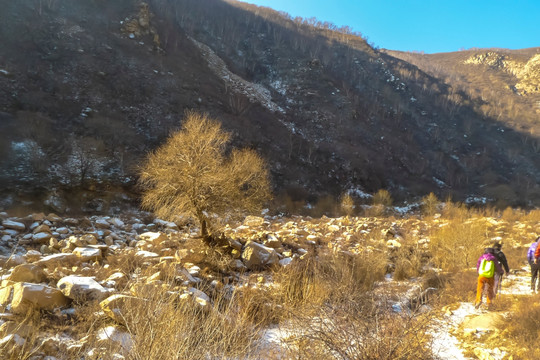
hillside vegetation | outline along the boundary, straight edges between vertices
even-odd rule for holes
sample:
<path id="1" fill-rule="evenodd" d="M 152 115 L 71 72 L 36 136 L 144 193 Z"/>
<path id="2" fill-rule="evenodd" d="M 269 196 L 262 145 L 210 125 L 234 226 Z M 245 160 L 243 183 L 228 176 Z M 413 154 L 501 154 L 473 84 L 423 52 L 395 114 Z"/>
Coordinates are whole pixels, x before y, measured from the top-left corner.
<path id="1" fill-rule="evenodd" d="M 387 189 L 397 201 L 417 199 L 433 191 L 441 198 L 492 204 L 504 209 L 507 205 L 534 206 L 540 203 L 537 108 L 526 105 L 535 97 L 536 65 L 533 52 L 505 53 L 501 62 L 525 65 L 498 73 L 479 63 L 459 65 L 482 70 L 470 71 L 482 78 L 482 89 L 514 76 L 514 97 L 476 93 L 473 79 L 456 84 L 409 59 L 405 61 L 371 47 L 358 33 L 313 19 L 292 18 L 285 14 L 235 1 L 153 0 L 146 3 L 122 0 L 107 5 L 97 0 L 83 2 L 26 0 L 6 3 L 0 15 L 0 164 L 1 208 L 14 209 L 24 203 L 43 210 L 116 211 L 126 206 L 134 190 L 138 165 L 147 152 L 162 144 L 170 132 L 180 128 L 185 110 L 196 110 L 216 117 L 233 136 L 231 145 L 255 149 L 268 163 L 276 198 L 281 203 L 312 204 L 350 192 L 351 196 Z M 439 54 L 450 59 L 464 54 Z M 449 68 L 450 78 L 459 73 Z"/>

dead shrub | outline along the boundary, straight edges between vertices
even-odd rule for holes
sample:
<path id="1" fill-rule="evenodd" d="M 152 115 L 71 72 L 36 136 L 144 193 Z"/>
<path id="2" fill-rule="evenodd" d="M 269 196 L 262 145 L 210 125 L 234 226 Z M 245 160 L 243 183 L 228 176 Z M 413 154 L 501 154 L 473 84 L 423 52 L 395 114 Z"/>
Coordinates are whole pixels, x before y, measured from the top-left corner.
<path id="1" fill-rule="evenodd" d="M 341 306 L 326 306 L 321 309 L 320 316 L 311 318 L 300 316 L 294 319 L 295 328 L 298 332 L 296 336 L 289 338 L 289 342 L 293 351 L 293 358 L 325 359 L 404 359 L 432 359 L 433 355 L 430 350 L 430 339 L 427 332 L 430 317 L 417 314 L 395 313 L 377 310 L 375 304 L 366 299 L 354 304 L 346 303 Z"/>
<path id="2" fill-rule="evenodd" d="M 488 240 L 486 230 L 480 223 L 461 220 L 459 221 L 453 221 L 445 226 L 435 229 L 431 237 L 430 246 L 430 251 L 433 257 L 434 265 L 445 271 L 458 271 L 476 266 L 476 261 L 483 252 L 483 243 Z"/>
<path id="3" fill-rule="evenodd" d="M 278 285 L 276 290 L 279 301 L 293 307 L 302 307 L 306 306 L 317 307 L 328 301 L 339 302 L 352 298 L 371 289 L 376 281 L 380 281 L 384 276 L 386 265 L 386 258 L 380 254 L 368 253 L 357 255 L 346 253 L 333 253 L 325 252 L 316 256 L 312 254 L 303 259 L 293 262 L 290 266 L 278 270 L 274 275 L 274 280 Z"/>

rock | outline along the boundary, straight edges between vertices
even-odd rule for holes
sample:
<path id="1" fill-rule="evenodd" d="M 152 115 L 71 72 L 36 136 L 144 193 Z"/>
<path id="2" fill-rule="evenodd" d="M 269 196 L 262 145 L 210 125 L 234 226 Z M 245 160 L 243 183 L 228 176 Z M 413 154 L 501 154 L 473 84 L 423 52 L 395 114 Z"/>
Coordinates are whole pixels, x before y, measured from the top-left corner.
<path id="1" fill-rule="evenodd" d="M 193 298 L 196 302 L 202 306 L 206 306 L 210 304 L 210 299 L 208 295 L 202 291 L 195 288 L 189 288 L 189 292 L 193 297 Z"/>
<path id="2" fill-rule="evenodd" d="M 59 227 L 61 228 L 57 228 L 56 231 L 57 232 L 60 234 L 66 235 L 64 234 L 69 234 L 70 232 L 69 228 L 65 227 Z"/>
<path id="3" fill-rule="evenodd" d="M 45 220 L 46 218 L 45 214 L 42 212 L 40 213 L 34 213 L 31 215 L 31 219 L 34 221 L 41 222 Z"/>
<path id="4" fill-rule="evenodd" d="M 54 213 L 51 213 L 47 215 L 46 220 L 47 220 L 51 222 L 58 222 L 62 221 L 62 218 Z"/>
<path id="5" fill-rule="evenodd" d="M 18 231 L 23 231 L 27 228 L 26 227 L 23 223 L 15 221 L 9 220 L 4 220 L 1 225 L 7 229 L 10 229 Z"/>
<path id="6" fill-rule="evenodd" d="M 109 343 L 115 343 L 119 345 L 124 350 L 129 352 L 132 348 L 134 343 L 132 336 L 128 333 L 119 329 L 118 327 L 114 326 L 107 326 L 107 327 L 99 329 L 96 335 L 96 339 L 99 345 L 108 348 L 114 347 Z"/>
<path id="7" fill-rule="evenodd" d="M 291 257 L 287 257 L 279 261 L 279 264 L 284 267 L 290 265 L 292 263 L 293 259 Z"/>
<path id="8" fill-rule="evenodd" d="M 389 249 L 395 248 L 399 248 L 401 247 L 401 243 L 399 241 L 392 239 L 390 241 L 389 239 L 386 243 L 387 248 L 391 248 Z"/>
<path id="9" fill-rule="evenodd" d="M 139 239 L 142 240 L 147 241 L 153 244 L 154 245 L 158 245 L 163 242 L 168 240 L 167 235 L 159 232 L 146 232 L 144 233 L 139 235 Z"/>
<path id="10" fill-rule="evenodd" d="M 115 287 L 125 287 L 128 281 L 128 280 L 127 276 L 123 273 L 119 272 L 116 272 L 109 276 L 105 281 L 105 283 L 110 283 Z"/>
<path id="11" fill-rule="evenodd" d="M 72 275 L 61 278 L 56 285 L 62 292 L 66 296 L 71 299 L 75 300 L 79 302 L 86 301 L 97 300 L 102 301 L 108 294 L 108 290 L 103 287 L 92 278 L 90 277 L 84 277 Z"/>
<path id="12" fill-rule="evenodd" d="M 111 225 L 107 220 L 102 218 L 95 221 L 95 224 L 96 228 L 105 229 L 109 229 Z"/>
<path id="13" fill-rule="evenodd" d="M 252 241 L 249 241 L 245 246 L 242 254 L 242 258 L 245 264 L 248 269 L 256 269 L 270 266 L 278 263 L 279 258 L 277 253 L 275 250 Z"/>
<path id="14" fill-rule="evenodd" d="M 28 253 L 33 252 L 34 252 L 38 253 L 40 257 L 42 255 L 38 252 L 34 250 L 29 250 L 26 255 L 23 256 L 19 255 L 11 255 L 6 261 L 5 266 L 8 268 L 14 267 L 18 265 L 23 264 L 29 261 Z"/>
<path id="15" fill-rule="evenodd" d="M 35 243 L 42 244 L 49 244 L 49 241 L 51 237 L 51 234 L 46 232 L 41 232 L 39 233 L 35 233 L 32 238 L 32 239 Z"/>
<path id="16" fill-rule="evenodd" d="M 40 283 L 46 280 L 46 275 L 42 268 L 34 264 L 22 264 L 15 267 L 7 279 L 15 282 L 19 282 Z"/>
<path id="17" fill-rule="evenodd" d="M 141 250 L 136 252 L 135 255 L 137 257 L 145 259 L 152 259 L 159 258 L 159 256 L 157 253 L 146 251 Z"/>
<path id="18" fill-rule="evenodd" d="M 85 244 L 95 245 L 99 242 L 97 242 L 97 237 L 93 234 L 84 234 L 79 238 L 80 242 L 80 243 Z M 85 246 L 83 245 L 77 245 L 80 246 Z"/>
<path id="19" fill-rule="evenodd" d="M 264 241 L 264 245 L 271 248 L 276 249 L 280 248 L 282 244 L 277 237 L 273 234 L 268 234 L 266 240 Z"/>
<path id="20" fill-rule="evenodd" d="M 176 260 L 183 263 L 198 263 L 202 262 L 205 258 L 206 255 L 202 252 L 195 252 L 194 250 L 190 249 L 180 249 L 176 251 L 175 255 L 174 255 Z"/>
<path id="21" fill-rule="evenodd" d="M 58 253 L 60 254 L 55 254 L 44 257 L 39 260 L 34 262 L 34 264 L 44 267 L 53 267 L 58 264 L 67 265 L 71 265 L 77 262 L 77 255 L 70 253 Z"/>
<path id="22" fill-rule="evenodd" d="M 112 218 L 108 220 L 110 224 L 117 228 L 121 229 L 124 228 L 125 224 L 123 221 L 117 218 Z"/>
<path id="23" fill-rule="evenodd" d="M 264 219 L 260 217 L 254 216 L 247 216 L 244 220 L 243 225 L 245 226 L 252 227 L 256 227 L 260 226 L 264 223 Z"/>
<path id="24" fill-rule="evenodd" d="M 74 249 L 72 253 L 78 258 L 82 261 L 86 262 L 91 261 L 96 261 L 102 258 L 102 253 L 100 249 L 88 247 L 78 247 Z"/>
<path id="25" fill-rule="evenodd" d="M 115 294 L 102 301 L 100 305 L 105 314 L 120 324 L 126 325 L 126 323 L 132 323 L 132 321 L 147 321 L 143 319 L 137 316 L 139 312 L 147 306 L 148 306 L 148 301 L 137 297 L 119 294 Z"/>
<path id="26" fill-rule="evenodd" d="M 13 294 L 11 304 L 11 311 L 15 314 L 25 314 L 29 309 L 42 310 L 53 310 L 57 308 L 63 307 L 69 304 L 69 299 L 63 295 L 61 291 L 57 289 L 44 285 L 27 283 L 17 283 L 12 286 L 13 290 Z"/>
<path id="27" fill-rule="evenodd" d="M 35 234 L 40 233 L 51 233 L 51 230 L 49 226 L 45 224 L 42 224 L 35 227 L 32 232 Z"/>
<path id="28" fill-rule="evenodd" d="M 18 354 L 24 346 L 26 342 L 26 340 L 20 336 L 16 334 L 10 334 L 0 339 L 0 349 L 6 349 L 6 351 L 3 355 L 7 358 L 15 358 L 16 354 Z M 10 356 L 13 355 L 13 357 Z"/>

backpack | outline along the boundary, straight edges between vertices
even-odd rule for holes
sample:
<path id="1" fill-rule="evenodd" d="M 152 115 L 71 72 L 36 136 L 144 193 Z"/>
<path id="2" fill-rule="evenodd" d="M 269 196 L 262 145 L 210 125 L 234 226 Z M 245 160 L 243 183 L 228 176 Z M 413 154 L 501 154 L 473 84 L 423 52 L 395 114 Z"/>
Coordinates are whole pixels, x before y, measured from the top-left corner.
<path id="1" fill-rule="evenodd" d="M 495 270 L 495 265 L 493 260 L 490 260 L 482 259 L 478 272 L 480 276 L 482 276 L 486 278 L 491 278 L 494 276 Z"/>
<path id="2" fill-rule="evenodd" d="M 534 256 L 536 249 L 538 245 L 538 240 L 540 240 L 540 239 L 538 239 L 534 242 L 533 242 L 529 248 L 527 255 L 527 260 L 530 262 L 534 261 Z"/>

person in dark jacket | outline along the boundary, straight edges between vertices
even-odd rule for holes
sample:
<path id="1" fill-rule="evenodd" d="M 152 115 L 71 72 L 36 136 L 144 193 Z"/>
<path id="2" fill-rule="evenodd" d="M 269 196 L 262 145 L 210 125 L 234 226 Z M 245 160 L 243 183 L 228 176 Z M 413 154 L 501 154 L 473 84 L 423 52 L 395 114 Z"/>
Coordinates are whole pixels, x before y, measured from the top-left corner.
<path id="1" fill-rule="evenodd" d="M 479 273 L 475 306 L 478 309 L 482 303 L 482 299 L 484 287 L 487 286 L 487 302 L 488 308 L 491 308 L 492 301 L 494 297 L 494 276 L 486 277 L 480 274 L 480 266 L 483 260 L 489 261 L 493 261 L 495 268 L 495 273 L 502 273 L 503 271 L 498 261 L 494 254 L 494 248 L 486 248 L 484 254 L 478 259 L 477 266 L 477 272 Z"/>
<path id="2" fill-rule="evenodd" d="M 509 268 L 507 260 L 505 255 L 502 251 L 502 242 L 498 242 L 493 245 L 494 253 L 494 254 L 497 259 L 499 263 L 503 268 L 507 276 L 509 272 Z M 502 271 L 496 273 L 494 279 L 494 293 L 496 297 L 498 290 L 498 289 L 504 273 Z"/>
<path id="3" fill-rule="evenodd" d="M 530 266 L 531 272 L 531 291 L 533 292 L 537 291 L 536 292 L 540 291 L 540 282 L 536 284 L 538 276 L 539 268 L 537 264 L 535 264 L 535 252 L 537 248 L 538 244 L 540 240 L 540 235 L 530 246 L 527 253 L 527 260 Z"/>

